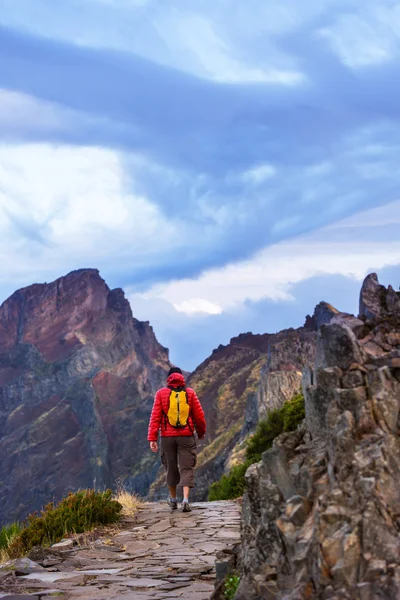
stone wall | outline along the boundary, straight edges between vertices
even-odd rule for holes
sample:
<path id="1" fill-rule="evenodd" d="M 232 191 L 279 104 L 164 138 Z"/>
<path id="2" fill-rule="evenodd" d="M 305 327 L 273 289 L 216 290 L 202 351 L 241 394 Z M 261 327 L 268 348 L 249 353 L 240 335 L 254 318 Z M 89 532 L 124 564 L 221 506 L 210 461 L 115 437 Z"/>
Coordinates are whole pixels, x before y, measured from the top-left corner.
<path id="1" fill-rule="evenodd" d="M 277 437 L 272 449 L 265 452 L 260 463 L 250 467 L 246 475 L 247 489 L 243 503 L 241 568 L 243 577 L 235 600 L 300 599 L 312 598 L 350 600 L 396 599 L 400 597 L 400 485 L 400 449 L 399 426 L 400 388 L 400 294 L 380 286 L 375 274 L 365 280 L 361 293 L 359 318 L 336 313 L 331 322 L 320 327 L 314 368 L 305 370 L 303 384 L 306 401 L 306 422 L 295 432 Z"/>

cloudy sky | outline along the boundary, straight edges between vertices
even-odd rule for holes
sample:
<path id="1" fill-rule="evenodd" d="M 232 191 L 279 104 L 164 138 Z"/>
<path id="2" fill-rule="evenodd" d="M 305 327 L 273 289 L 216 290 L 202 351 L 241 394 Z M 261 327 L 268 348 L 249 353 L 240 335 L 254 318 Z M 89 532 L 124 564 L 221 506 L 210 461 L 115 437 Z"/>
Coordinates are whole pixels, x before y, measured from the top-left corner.
<path id="1" fill-rule="evenodd" d="M 111 287 L 124 287 L 136 317 L 151 321 L 160 341 L 171 349 L 171 360 L 191 370 L 217 346 L 242 331 L 266 332 L 300 324 L 322 298 L 345 310 L 356 312 L 360 281 L 373 269 L 384 283 L 400 287 L 400 1 L 382 0 L 169 0 L 0 0 L 0 303 L 18 287 L 53 279 L 79 267 L 97 267 Z"/>

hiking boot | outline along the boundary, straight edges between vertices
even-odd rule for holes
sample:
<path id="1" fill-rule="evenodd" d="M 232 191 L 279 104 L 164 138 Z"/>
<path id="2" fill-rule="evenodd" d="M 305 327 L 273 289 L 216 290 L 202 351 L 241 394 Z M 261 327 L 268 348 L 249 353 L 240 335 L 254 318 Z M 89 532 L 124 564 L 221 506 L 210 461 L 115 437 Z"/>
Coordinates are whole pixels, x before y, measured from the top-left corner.
<path id="1" fill-rule="evenodd" d="M 182 505 L 182 512 L 191 512 L 191 509 L 188 500 L 183 500 Z"/>
<path id="2" fill-rule="evenodd" d="M 176 498 L 172 498 L 170 496 L 167 501 L 168 504 L 172 510 L 176 510 L 178 507 L 178 502 Z"/>

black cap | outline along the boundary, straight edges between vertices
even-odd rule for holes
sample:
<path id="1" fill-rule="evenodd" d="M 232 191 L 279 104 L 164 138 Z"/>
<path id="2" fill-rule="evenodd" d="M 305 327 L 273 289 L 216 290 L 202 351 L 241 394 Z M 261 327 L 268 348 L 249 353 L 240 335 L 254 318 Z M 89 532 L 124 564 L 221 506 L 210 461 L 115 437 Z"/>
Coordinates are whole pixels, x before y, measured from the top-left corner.
<path id="1" fill-rule="evenodd" d="M 182 374 L 182 372 L 180 368 L 176 367 L 171 367 L 168 373 L 168 377 L 173 374 L 176 373 Z"/>

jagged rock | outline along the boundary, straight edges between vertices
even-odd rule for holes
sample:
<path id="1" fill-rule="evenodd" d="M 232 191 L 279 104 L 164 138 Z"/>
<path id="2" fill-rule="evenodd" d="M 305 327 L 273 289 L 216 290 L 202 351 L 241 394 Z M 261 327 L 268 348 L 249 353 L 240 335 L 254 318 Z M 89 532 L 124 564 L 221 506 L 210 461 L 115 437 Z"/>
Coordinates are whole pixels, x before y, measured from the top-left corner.
<path id="1" fill-rule="evenodd" d="M 359 312 L 360 317 L 365 317 L 369 319 L 373 319 L 381 316 L 382 311 L 384 310 L 383 295 L 383 286 L 380 286 L 377 275 L 374 272 L 365 279 L 360 293 Z"/>
<path id="2" fill-rule="evenodd" d="M 300 526 L 304 524 L 309 514 L 312 507 L 311 503 L 307 499 L 300 495 L 296 495 L 291 498 L 286 502 L 286 506 L 285 517 L 288 522 L 292 523 L 296 526 Z"/>
<path id="3" fill-rule="evenodd" d="M 286 401 L 291 399 L 298 394 L 301 387 L 302 377 L 301 372 L 296 370 L 290 371 L 271 371 L 267 370 L 260 376 L 259 388 L 257 394 L 257 414 L 259 419 L 265 418 L 268 411 L 275 408 L 280 408 Z"/>
<path id="4" fill-rule="evenodd" d="M 389 313 L 395 314 L 396 313 L 400 313 L 400 294 L 393 289 L 389 284 L 386 296 L 386 307 Z"/>
<path id="5" fill-rule="evenodd" d="M 392 332 L 387 335 L 387 341 L 390 345 L 395 346 L 400 346 L 400 333 L 394 333 Z"/>
<path id="6" fill-rule="evenodd" d="M 328 406 L 334 394 L 334 389 L 340 386 L 340 379 L 342 375 L 342 370 L 337 367 L 330 367 L 326 368 L 321 368 L 317 369 L 315 375 L 311 376 L 311 370 L 305 371 L 303 382 L 303 391 L 305 402 L 307 429 L 314 438 L 323 435 L 327 426 L 326 419 Z M 315 378 L 315 385 L 310 385 L 310 381 L 314 381 Z"/>
<path id="7" fill-rule="evenodd" d="M 306 425 L 312 439 L 303 431 L 276 438 L 272 449 L 264 453 L 262 463 L 252 466 L 246 475 L 247 487 L 243 503 L 242 560 L 246 561 L 237 598 L 251 600 L 266 598 L 344 600 L 373 600 L 377 598 L 396 600 L 400 597 L 400 523 L 398 518 L 400 502 L 400 436 L 400 390 L 397 348 L 400 332 L 398 294 L 379 285 L 375 276 L 370 276 L 364 284 L 361 296 L 361 317 L 367 321 L 363 323 L 353 317 L 340 315 L 321 327 L 318 341 L 315 370 L 307 369 L 302 378 L 306 404 Z M 286 497 L 289 488 L 294 489 L 294 498 Z M 272 572 L 272 587 L 268 588 Z"/>
<path id="8" fill-rule="evenodd" d="M 316 306 L 314 310 L 313 316 L 307 315 L 305 323 L 304 328 L 314 331 L 318 331 L 321 325 L 329 323 L 335 317 L 340 314 L 338 310 L 328 303 L 323 301 Z"/>
<path id="9" fill-rule="evenodd" d="M 365 278 L 360 295 L 359 313 L 361 317 L 371 320 L 384 318 L 388 313 L 393 313 L 400 310 L 400 298 L 390 285 L 387 291 L 384 286 L 380 285 L 376 274 L 372 273 Z"/>
<path id="10" fill-rule="evenodd" d="M 168 351 L 158 343 L 150 325 L 133 318 L 130 306 L 121 289 L 111 291 L 95 269 L 82 269 L 48 284 L 33 285 L 16 292 L 0 306 L 0 471 L 3 484 L 0 488 L 0 523 L 26 518 L 27 514 L 40 509 L 52 499 L 60 500 L 69 491 L 90 487 L 114 487 L 116 478 L 129 479 L 138 492 L 145 494 L 158 468 L 157 457 L 152 455 L 146 444 L 136 442 L 143 439 L 143 424 L 149 417 L 155 391 L 164 381 L 169 366 Z"/>
<path id="11" fill-rule="evenodd" d="M 366 335 L 367 329 L 365 323 L 360 319 L 348 314 L 344 313 L 339 313 L 331 319 L 330 323 L 342 324 L 351 329 L 357 338 L 362 338 Z"/>
<path id="12" fill-rule="evenodd" d="M 314 316 L 317 328 L 318 329 L 324 324 L 330 323 L 332 319 L 340 312 L 330 304 L 326 302 L 320 302 L 316 307 L 314 312 Z"/>
<path id="13" fill-rule="evenodd" d="M 272 483 L 276 485 L 285 500 L 296 496 L 296 491 L 289 473 L 289 467 L 285 453 L 281 448 L 275 446 L 263 454 L 263 466 L 270 474 Z"/>
<path id="14" fill-rule="evenodd" d="M 365 373 L 360 369 L 354 368 L 348 371 L 342 378 L 342 384 L 343 388 L 354 388 L 365 385 Z"/>
<path id="15" fill-rule="evenodd" d="M 372 404 L 376 420 L 378 424 L 383 430 L 395 433 L 398 428 L 398 422 L 400 403 L 400 384 L 392 375 L 389 367 L 383 367 L 377 370 L 371 371 L 368 375 L 368 379 L 369 387 L 372 398 Z"/>
<path id="16" fill-rule="evenodd" d="M 316 368 L 338 367 L 344 370 L 348 370 L 353 363 L 362 363 L 365 357 L 365 354 L 353 332 L 350 328 L 343 324 L 334 323 L 327 325 L 323 325 L 320 329 L 317 346 Z"/>

